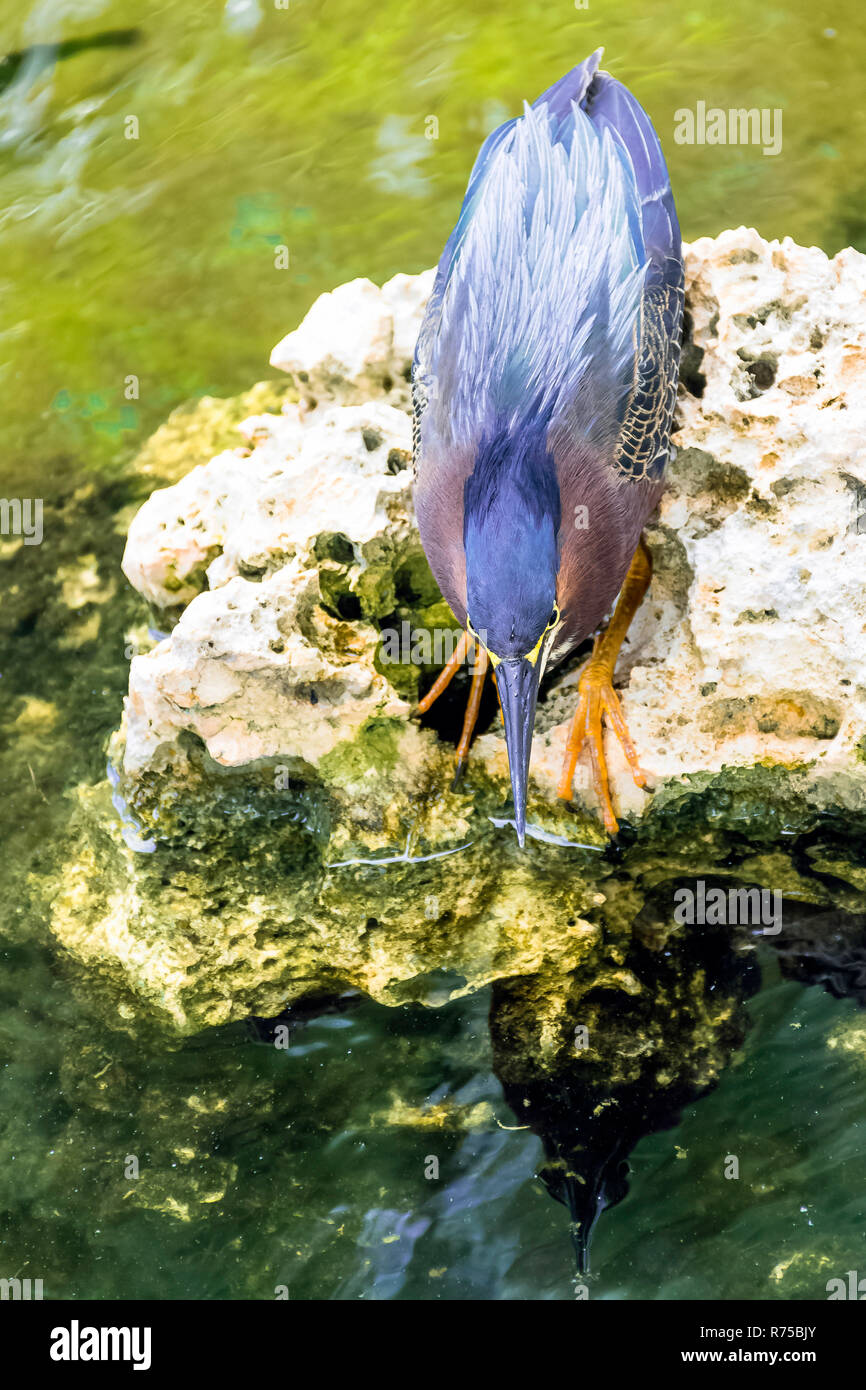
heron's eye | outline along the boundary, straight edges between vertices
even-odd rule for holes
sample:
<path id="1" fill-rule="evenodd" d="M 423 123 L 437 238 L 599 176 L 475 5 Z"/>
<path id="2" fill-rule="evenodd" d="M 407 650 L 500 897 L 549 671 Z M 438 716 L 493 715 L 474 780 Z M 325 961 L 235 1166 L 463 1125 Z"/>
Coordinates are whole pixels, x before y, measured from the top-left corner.
<path id="1" fill-rule="evenodd" d="M 553 610 L 547 625 L 548 628 L 555 626 L 560 617 L 560 611 L 556 605 Z"/>

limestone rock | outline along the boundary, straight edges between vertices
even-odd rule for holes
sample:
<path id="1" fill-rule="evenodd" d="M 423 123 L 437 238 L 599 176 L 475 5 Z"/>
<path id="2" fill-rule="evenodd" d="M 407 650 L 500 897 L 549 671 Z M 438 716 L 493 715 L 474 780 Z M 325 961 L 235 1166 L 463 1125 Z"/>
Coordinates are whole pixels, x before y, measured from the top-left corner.
<path id="1" fill-rule="evenodd" d="M 475 742 L 465 784 L 450 789 L 452 745 L 408 717 L 419 678 L 436 660 L 415 651 L 415 638 L 454 630 L 421 551 L 411 507 L 408 358 L 431 276 L 397 277 L 381 290 L 361 280 L 323 297 L 274 353 L 298 389 L 238 424 L 242 440 L 151 497 L 132 524 L 123 569 L 145 598 L 162 610 L 167 637 L 132 662 L 125 717 L 112 746 L 120 820 L 110 815 L 111 788 L 83 791 L 73 811 L 68 867 L 54 897 L 52 928 L 74 955 L 125 993 L 128 1008 L 152 1010 L 183 1031 L 279 1008 L 316 992 L 355 987 L 390 1005 L 414 998 L 432 1005 L 492 982 L 521 980 L 513 1015 L 533 1011 L 531 1068 L 553 1067 L 569 1051 L 576 983 L 644 997 L 648 988 L 625 963 L 635 939 L 668 940 L 672 884 L 685 875 L 773 885 L 789 903 L 851 909 L 863 882 L 845 838 L 866 826 L 866 762 L 863 757 L 866 631 L 866 468 L 861 449 L 866 413 L 866 258 L 848 250 L 833 258 L 741 228 L 687 248 L 689 320 L 670 484 L 648 529 L 655 576 L 617 667 L 624 709 L 654 792 L 635 788 L 614 736 L 607 735 L 608 766 L 626 833 L 610 854 L 583 768 L 570 806 L 554 796 L 581 664 L 579 653 L 549 677 L 539 705 L 524 852 L 511 832 L 505 744 L 496 718 Z M 192 414 L 150 449 L 145 472 L 176 478 L 181 438 L 193 440 Z M 396 661 L 386 660 L 384 637 L 409 635 Z"/>
<path id="2" fill-rule="evenodd" d="M 220 589 L 200 595 L 185 612 L 169 640 L 132 661 L 127 709 L 125 771 L 132 776 L 146 769 L 185 729 L 197 734 L 217 763 L 236 765 L 275 755 L 313 764 L 375 714 L 407 717 L 410 709 L 374 669 L 375 638 L 314 610 L 309 576 L 292 563 L 258 585 L 235 576 Z"/>
<path id="3" fill-rule="evenodd" d="M 185 729 L 199 735 L 217 762 L 236 764 L 279 753 L 316 762 L 334 743 L 375 714 L 408 714 L 409 708 L 374 668 L 377 640 L 373 626 L 354 627 L 331 616 L 320 605 L 320 569 L 334 556 L 355 573 L 368 593 L 377 555 L 387 552 L 390 566 L 417 545 L 411 510 L 410 427 L 405 413 L 373 401 L 362 406 L 321 408 L 309 422 L 291 405 L 283 414 L 254 417 L 242 427 L 253 448 L 222 453 L 174 486 L 153 493 L 132 524 L 123 566 L 129 579 L 153 604 L 163 607 L 189 601 L 169 639 L 132 662 L 127 710 L 125 768 L 134 775 Z"/>
<path id="4" fill-rule="evenodd" d="M 389 380 L 396 374 L 405 374 L 411 360 L 423 310 L 432 287 L 433 271 L 415 277 L 397 275 L 380 290 L 368 280 L 361 277 L 319 297 L 299 327 L 288 335 L 272 350 L 271 365 L 294 375 L 314 392 L 355 391 L 388 389 Z"/>
<path id="5" fill-rule="evenodd" d="M 622 655 L 618 673 L 625 712 L 653 786 L 689 774 L 766 763 L 807 768 L 816 804 L 863 805 L 864 769 L 857 751 L 866 716 L 862 671 L 866 652 L 866 606 L 859 578 L 866 555 L 866 469 L 860 445 L 866 422 L 866 346 L 860 312 L 866 287 L 866 258 L 847 250 L 831 260 L 819 250 L 765 241 L 742 227 L 687 248 L 687 295 L 692 320 L 669 487 L 647 532 L 656 565 L 653 583 Z M 235 575 L 265 579 L 260 598 L 285 603 L 287 589 L 302 590 L 317 535 L 348 534 L 356 554 L 377 536 L 406 547 L 412 526 L 408 471 L 409 423 L 404 411 L 374 400 L 359 406 L 322 404 L 308 413 L 287 403 L 281 415 L 256 415 L 242 427 L 252 452 L 227 452 L 148 501 L 131 528 L 125 563 L 126 575 L 151 601 L 164 606 L 187 602 L 207 584 L 216 591 Z M 369 281 L 355 281 L 316 302 L 302 325 L 276 348 L 274 359 L 338 401 L 381 385 L 383 375 L 405 367 L 431 276 L 396 277 L 379 292 Z M 534 791 L 553 800 L 577 678 L 573 670 L 554 676 L 540 708 L 532 764 Z M 616 804 L 631 819 L 644 813 L 651 801 L 634 786 L 616 739 L 608 733 L 606 748 Z M 506 786 L 505 744 L 497 727 L 477 741 L 475 756 Z M 158 688 L 135 663 L 131 704 L 149 718 L 147 700 Z M 184 627 L 169 651 L 145 658 L 164 670 L 188 656 Z M 222 608 L 212 600 L 194 617 L 199 641 Z M 585 768 L 579 767 L 575 791 L 590 807 L 595 803 Z M 362 643 L 371 669 L 374 651 L 368 632 Z"/>
<path id="6" fill-rule="evenodd" d="M 207 586 L 213 591 L 236 575 L 258 579 L 295 560 L 310 562 L 310 549 L 319 535 L 343 534 L 359 547 L 376 536 L 409 533 L 411 509 L 411 428 L 405 414 L 388 405 L 372 402 L 361 406 L 322 408 L 306 419 L 297 406 L 287 405 L 283 413 L 251 417 L 240 428 L 253 447 L 228 450 L 193 470 L 172 487 L 155 491 L 132 521 L 122 567 L 131 583 L 153 604 L 163 609 L 186 604 Z"/>

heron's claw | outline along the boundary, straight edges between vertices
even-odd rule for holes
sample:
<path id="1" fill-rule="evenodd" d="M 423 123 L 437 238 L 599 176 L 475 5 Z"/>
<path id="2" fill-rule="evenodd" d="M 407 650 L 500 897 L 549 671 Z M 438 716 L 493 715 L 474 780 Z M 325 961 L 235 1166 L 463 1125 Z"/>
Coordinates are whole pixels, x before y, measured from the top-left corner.
<path id="1" fill-rule="evenodd" d="M 565 800 L 570 799 L 575 768 L 584 743 L 588 743 L 592 769 L 593 785 L 601 803 L 606 831 L 612 835 L 618 831 L 618 823 L 612 807 L 603 742 L 605 718 L 617 735 L 636 784 L 645 787 L 647 779 L 639 764 L 636 752 L 623 716 L 619 699 L 612 685 L 612 670 L 606 662 L 591 658 L 578 683 L 579 699 L 568 740 L 558 795 Z"/>

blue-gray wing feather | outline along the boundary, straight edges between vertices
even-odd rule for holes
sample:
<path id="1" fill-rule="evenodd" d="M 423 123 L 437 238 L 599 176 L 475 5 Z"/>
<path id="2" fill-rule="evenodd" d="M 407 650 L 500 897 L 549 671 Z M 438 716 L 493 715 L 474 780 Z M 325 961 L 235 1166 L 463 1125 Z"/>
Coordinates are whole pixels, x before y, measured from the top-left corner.
<path id="1" fill-rule="evenodd" d="M 669 178 L 659 141 L 646 113 L 628 90 L 606 73 L 598 73 L 584 103 L 590 118 L 597 124 L 608 128 L 627 150 L 639 192 L 642 230 L 649 261 L 636 338 L 636 348 L 632 387 L 627 400 L 614 460 L 621 471 L 634 478 L 659 476 L 666 462 L 670 428 L 675 406 L 679 366 L 684 289 L 684 275 L 681 236 Z"/>
<path id="2" fill-rule="evenodd" d="M 418 341 L 413 369 L 416 463 L 421 479 L 425 453 L 441 462 L 450 452 L 466 461 L 481 438 L 495 427 L 519 430 L 526 421 L 547 418 L 551 440 L 579 439 L 630 478 L 652 477 L 663 468 L 678 371 L 683 276 L 680 235 L 664 159 L 650 120 L 623 86 L 598 69 L 599 52 L 560 79 L 521 116 L 504 124 L 485 141 L 474 165 L 458 221 L 444 249 Z"/>

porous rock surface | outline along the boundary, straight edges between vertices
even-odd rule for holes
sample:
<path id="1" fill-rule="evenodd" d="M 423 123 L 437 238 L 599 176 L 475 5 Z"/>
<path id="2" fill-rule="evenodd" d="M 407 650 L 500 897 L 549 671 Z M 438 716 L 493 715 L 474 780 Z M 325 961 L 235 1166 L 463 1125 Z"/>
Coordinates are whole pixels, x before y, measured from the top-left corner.
<path id="1" fill-rule="evenodd" d="M 626 715 L 653 786 L 685 774 L 766 762 L 807 768 L 811 793 L 822 803 L 862 804 L 863 783 L 857 749 L 864 725 L 866 506 L 866 327 L 866 258 L 849 249 L 830 260 L 819 249 L 764 242 L 755 232 L 739 228 L 687 248 L 687 294 L 693 324 L 668 489 L 648 530 L 656 574 L 618 667 Z M 128 771 L 139 772 L 184 728 L 198 732 L 217 761 L 241 764 L 266 752 L 300 752 L 293 701 L 302 701 L 307 731 L 337 707 L 332 739 L 374 711 L 406 712 L 375 667 L 376 622 L 394 608 L 394 593 L 378 594 L 382 554 L 392 574 L 418 544 L 412 521 L 408 396 L 399 408 L 380 399 L 405 374 L 431 276 L 399 276 L 380 291 L 368 281 L 353 281 L 316 302 L 302 325 L 276 347 L 271 361 L 293 373 L 318 404 L 286 404 L 281 414 L 254 415 L 240 427 L 248 447 L 226 451 L 150 499 L 132 525 L 123 569 L 132 583 L 157 607 L 187 606 L 169 641 L 132 664 L 125 756 Z M 348 583 L 369 623 L 335 656 L 340 623 L 316 607 L 324 536 L 348 540 L 357 570 Z M 566 737 L 576 673 L 552 681 L 539 719 L 532 764 L 536 789 L 552 796 Z M 649 799 L 634 787 L 614 736 L 607 737 L 615 801 L 629 817 L 644 813 Z M 480 739 L 475 753 L 501 778 L 506 773 L 501 728 Z M 324 693 L 322 712 L 310 719 L 309 689 Z M 585 775 L 576 790 L 594 804 Z M 323 746 L 314 735 L 309 751 L 316 762 Z"/>
<path id="2" fill-rule="evenodd" d="M 123 571 L 154 609 L 165 637 L 132 662 L 124 720 L 112 745 L 121 818 L 111 818 L 109 788 L 83 789 L 73 816 L 71 857 L 54 905 L 53 928 L 68 949 L 124 992 L 124 1009 L 147 1008 L 184 1031 L 252 1013 L 267 1014 L 314 992 L 356 986 L 384 1002 L 438 1002 L 497 980 L 524 980 L 534 1067 L 568 1051 L 576 1001 L 593 989 L 649 991 L 630 959 L 637 919 L 667 940 L 671 883 L 691 873 L 773 885 L 792 902 L 854 906 L 863 877 L 821 819 L 843 812 L 854 829 L 866 805 L 866 764 L 863 760 L 866 530 L 866 258 L 849 249 L 834 257 L 741 228 L 687 247 L 686 286 L 689 322 L 670 484 L 647 530 L 655 576 L 617 668 L 623 707 L 653 791 L 636 789 L 612 734 L 606 740 L 614 799 L 632 839 L 611 855 L 586 776 L 579 771 L 571 806 L 554 796 L 580 669 L 576 659 L 548 678 L 534 739 L 527 850 L 519 852 L 509 823 L 507 766 L 501 728 L 495 721 L 476 741 L 465 785 L 450 791 L 451 746 L 409 716 L 428 662 L 383 662 L 381 631 L 447 629 L 454 625 L 425 563 L 412 516 L 409 361 L 432 275 L 398 276 L 381 290 L 362 279 L 322 297 L 271 357 L 292 376 L 282 395 L 272 383 L 249 392 L 253 413 L 239 423 L 236 447 L 226 447 L 213 401 L 170 421 L 145 450 L 142 470 L 170 484 L 154 492 L 130 527 Z M 699 983 L 688 1004 L 704 1056 L 717 1021 Z M 217 456 L 201 464 L 202 437 L 221 439 Z M 679 1044 L 658 1074 L 677 1077 Z"/>

